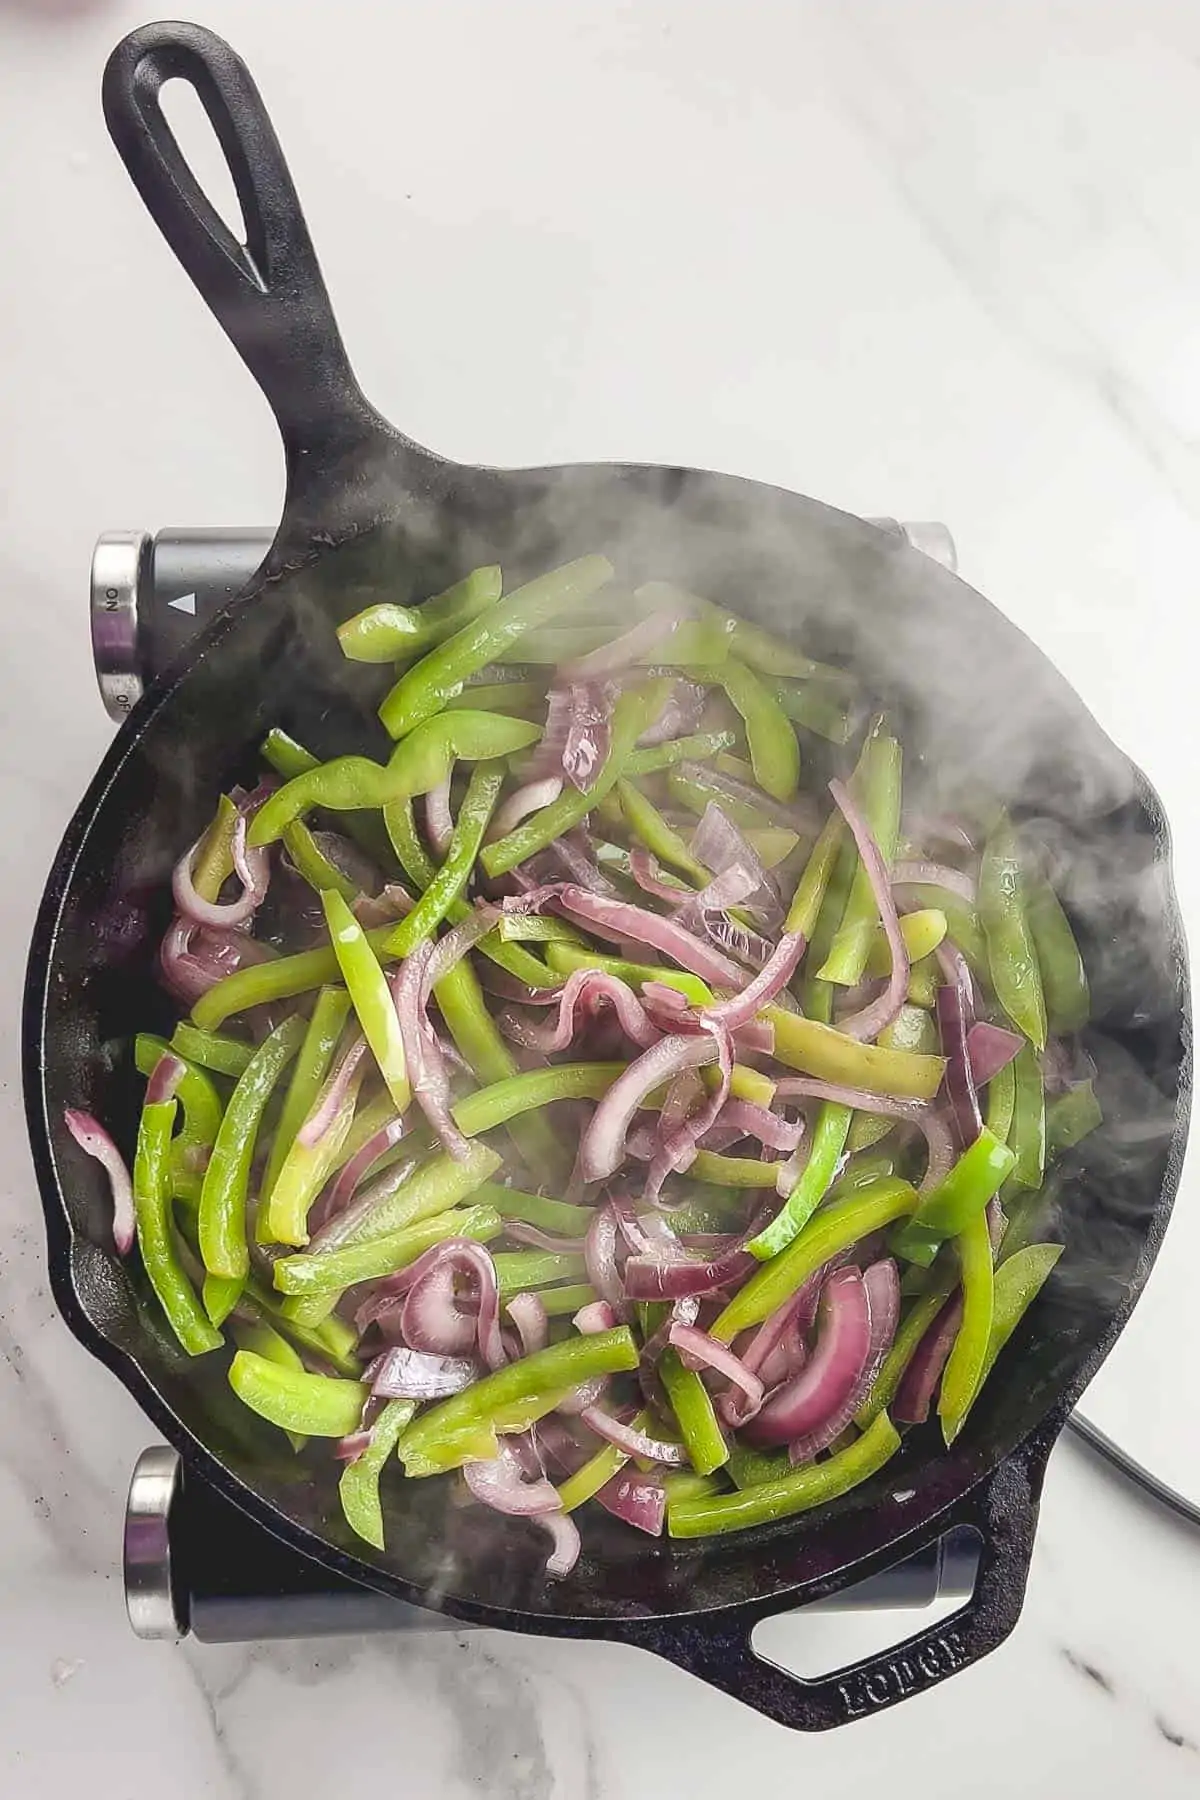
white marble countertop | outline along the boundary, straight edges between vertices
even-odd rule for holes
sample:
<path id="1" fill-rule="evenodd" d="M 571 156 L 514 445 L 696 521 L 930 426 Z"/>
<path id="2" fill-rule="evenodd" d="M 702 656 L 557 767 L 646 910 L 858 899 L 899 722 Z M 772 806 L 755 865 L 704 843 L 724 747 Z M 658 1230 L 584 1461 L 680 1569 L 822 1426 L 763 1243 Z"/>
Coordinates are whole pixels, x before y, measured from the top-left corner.
<path id="1" fill-rule="evenodd" d="M 1196 204 L 1200 13 L 1185 0 L 759 0 L 407 0 L 209 0 L 205 20 L 233 37 L 256 73 L 285 142 L 363 386 L 407 432 L 454 455 L 499 463 L 634 457 L 724 468 L 811 492 L 855 511 L 951 521 L 967 576 L 1035 637 L 1160 788 L 1175 826 L 1179 892 L 1200 938 L 1200 810 L 1195 797 L 1196 568 L 1200 567 L 1200 209 Z M 567 1800 L 819 1785 L 822 1793 L 1105 1795 L 1194 1796 L 1200 1783 L 1200 1537 L 1145 1508 L 1068 1441 L 1053 1455 L 1025 1617 L 1004 1649 L 931 1695 L 827 1737 L 799 1739 L 639 1652 L 478 1634 L 248 1650 L 138 1644 L 126 1630 L 118 1570 L 119 1520 L 130 1463 L 151 1434 L 126 1393 L 78 1347 L 53 1312 L 20 1109 L 15 1021 L 24 948 L 45 866 L 108 736 L 91 675 L 82 591 L 93 538 L 107 526 L 267 522 L 281 501 L 281 465 L 266 408 L 146 220 L 104 136 L 97 93 L 104 55 L 143 10 L 126 0 L 6 0 L 0 7 L 0 188 L 1 586 L 0 810 L 6 835 L 0 1118 L 0 1790 L 7 1800 L 129 1797 L 165 1783 L 174 1800 L 255 1800 L 384 1784 L 434 1800 L 477 1794 Z M 1192 1374 L 1200 1344 L 1181 1256 L 1200 1194 L 1192 1158 L 1168 1260 L 1096 1390 L 1096 1415 L 1196 1443 Z M 834 1656 L 851 1627 L 795 1621 L 797 1653 Z"/>

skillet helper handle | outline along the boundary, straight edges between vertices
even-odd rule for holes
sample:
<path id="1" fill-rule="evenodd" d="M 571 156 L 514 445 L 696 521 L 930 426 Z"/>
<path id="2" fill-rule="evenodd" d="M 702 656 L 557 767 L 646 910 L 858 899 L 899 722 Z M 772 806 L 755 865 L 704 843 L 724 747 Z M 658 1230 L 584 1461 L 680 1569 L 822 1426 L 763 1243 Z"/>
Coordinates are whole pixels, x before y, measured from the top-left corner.
<path id="1" fill-rule="evenodd" d="M 114 50 L 105 69 L 102 92 L 105 119 L 114 144 L 155 223 L 264 392 L 278 420 L 292 478 L 319 421 L 323 446 L 340 439 L 348 445 L 391 432 L 365 399 L 352 372 L 288 167 L 258 89 L 241 59 L 219 36 L 195 24 L 169 21 L 145 25 L 131 33 Z M 201 101 L 229 167 L 243 216 L 247 242 L 240 244 L 201 187 L 163 113 L 160 92 L 174 78 L 189 83 Z"/>
<path id="2" fill-rule="evenodd" d="M 830 1729 L 874 1714 L 933 1687 L 995 1650 L 1014 1629 L 1021 1612 L 1032 1553 L 1045 1450 L 1016 1451 L 939 1522 L 939 1531 L 967 1525 L 979 1534 L 982 1548 L 973 1592 L 962 1609 L 928 1626 L 901 1643 L 852 1666 L 815 1679 L 802 1678 L 764 1659 L 750 1643 L 755 1626 L 782 1609 L 768 1605 L 737 1609 L 723 1619 L 684 1621 L 657 1620 L 622 1629 L 618 1635 L 662 1656 L 784 1726 L 809 1732 Z"/>

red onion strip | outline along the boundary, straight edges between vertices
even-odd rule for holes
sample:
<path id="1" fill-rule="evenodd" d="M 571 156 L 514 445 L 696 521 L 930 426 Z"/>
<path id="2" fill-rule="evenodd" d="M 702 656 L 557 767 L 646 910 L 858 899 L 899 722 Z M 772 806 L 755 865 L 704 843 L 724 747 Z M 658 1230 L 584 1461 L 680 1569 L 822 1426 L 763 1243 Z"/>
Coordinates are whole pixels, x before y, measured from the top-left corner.
<path id="1" fill-rule="evenodd" d="M 372 1395 L 377 1398 L 410 1398 L 424 1401 L 441 1398 L 463 1391 L 479 1378 L 477 1363 L 469 1359 L 430 1353 L 402 1346 L 393 1346 L 381 1354 L 366 1370 L 363 1378 L 371 1383 Z"/>
<path id="2" fill-rule="evenodd" d="M 764 1384 L 731 1349 L 694 1325 L 673 1322 L 669 1329 L 669 1341 L 680 1353 L 681 1357 L 689 1367 L 707 1367 L 726 1377 L 742 1394 L 751 1413 L 758 1410 L 764 1398 Z"/>
<path id="3" fill-rule="evenodd" d="M 425 796 L 424 807 L 427 834 L 432 847 L 439 857 L 443 859 L 453 835 L 454 822 L 450 806 L 451 776 L 448 772 L 443 780 L 430 789 Z"/>
<path id="4" fill-rule="evenodd" d="M 818 1429 L 842 1403 L 860 1381 L 871 1349 L 871 1321 L 866 1287 L 857 1268 L 843 1268 L 829 1277 L 821 1291 L 818 1346 L 800 1373 L 771 1395 L 745 1429 L 750 1442 L 765 1447 L 788 1443 Z"/>
<path id="5" fill-rule="evenodd" d="M 521 1354 L 527 1356 L 546 1347 L 549 1340 L 549 1321 L 543 1301 L 536 1294 L 523 1292 L 515 1295 L 507 1303 L 505 1309 L 515 1325 L 521 1341 Z"/>
<path id="6" fill-rule="evenodd" d="M 715 1038 L 674 1036 L 661 1039 L 626 1068 L 598 1104 L 580 1143 L 581 1174 L 586 1181 L 604 1180 L 616 1172 L 625 1154 L 625 1138 L 636 1112 L 650 1093 L 683 1069 L 707 1063 L 717 1057 L 718 1047 Z M 614 1297 L 602 1291 L 604 1298 Z"/>
<path id="7" fill-rule="evenodd" d="M 102 1165 L 108 1177 L 113 1205 L 112 1227 L 115 1246 L 121 1256 L 127 1255 L 132 1248 L 137 1233 L 130 1172 L 115 1143 L 109 1134 L 89 1112 L 67 1107 L 63 1115 L 66 1128 L 81 1150 Z"/>
<path id="8" fill-rule="evenodd" d="M 679 625 L 691 616 L 690 608 L 680 601 L 659 607 L 622 634 L 594 650 L 561 667 L 558 675 L 568 681 L 592 681 L 616 674 L 637 663 L 642 656 L 653 650 L 674 632 Z"/>
<path id="9" fill-rule="evenodd" d="M 557 800 L 563 789 L 563 778 L 560 773 L 527 782 L 504 800 L 494 815 L 487 832 L 487 842 L 495 841 L 509 833 L 526 818 Z"/>
<path id="10" fill-rule="evenodd" d="M 976 887 L 971 877 L 954 868 L 924 860 L 908 860 L 895 863 L 890 878 L 894 886 L 936 886 L 944 889 L 972 907 L 976 900 Z"/>
<path id="11" fill-rule="evenodd" d="M 862 1277 L 867 1296 L 870 1324 L 870 1343 L 868 1355 L 859 1378 L 839 1406 L 834 1409 L 819 1427 L 794 1439 L 789 1446 L 789 1458 L 794 1465 L 809 1462 L 831 1445 L 851 1421 L 868 1396 L 894 1338 L 900 1310 L 900 1283 L 895 1261 L 887 1259 L 872 1265 Z"/>
<path id="12" fill-rule="evenodd" d="M 669 956 L 683 968 L 724 988 L 740 989 L 745 975 L 733 961 L 665 918 L 632 904 L 589 892 L 574 884 L 566 884 L 558 891 L 557 900 L 564 910 L 587 923 L 603 936 L 650 946 Z"/>
<path id="13" fill-rule="evenodd" d="M 784 932 L 780 937 L 771 957 L 761 971 L 733 997 L 703 1010 L 703 1017 L 706 1022 L 720 1022 L 731 1030 L 750 1024 L 759 1009 L 773 1000 L 787 985 L 799 964 L 806 946 L 804 934 Z"/>
<path id="14" fill-rule="evenodd" d="M 367 1048 L 365 1040 L 360 1036 L 351 1043 L 324 1084 L 316 1104 L 297 1132 L 297 1141 L 308 1148 L 318 1144 L 332 1125 L 341 1108 Z"/>
<path id="15" fill-rule="evenodd" d="M 612 1444 L 630 1456 L 671 1466 L 679 1466 L 687 1460 L 687 1452 L 682 1444 L 652 1438 L 645 1432 L 623 1423 L 596 1406 L 589 1406 L 581 1413 L 581 1422 L 597 1436 Z"/>
<path id="16" fill-rule="evenodd" d="M 829 783 L 830 791 L 851 830 L 862 866 L 867 874 L 887 939 L 892 961 L 888 983 L 882 994 L 857 1013 L 839 1022 L 839 1030 L 861 1042 L 871 1042 L 894 1020 L 906 998 L 911 960 L 900 926 L 887 865 L 864 813 L 845 784 L 835 778 Z"/>
<path id="17" fill-rule="evenodd" d="M 1023 1040 L 1017 1033 L 985 1021 L 977 1021 L 969 1027 L 967 1035 L 967 1053 L 974 1082 L 977 1088 L 985 1085 L 1010 1063 L 1019 1051 Z"/>

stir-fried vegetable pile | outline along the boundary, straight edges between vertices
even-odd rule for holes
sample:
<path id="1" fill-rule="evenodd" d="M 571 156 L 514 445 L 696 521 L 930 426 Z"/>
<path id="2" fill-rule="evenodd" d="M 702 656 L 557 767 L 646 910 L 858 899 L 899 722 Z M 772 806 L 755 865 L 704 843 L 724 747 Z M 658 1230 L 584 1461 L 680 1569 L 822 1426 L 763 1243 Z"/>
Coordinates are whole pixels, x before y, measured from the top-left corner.
<path id="1" fill-rule="evenodd" d="M 549 1573 L 569 1572 L 581 1549 L 575 1513 L 593 1501 L 640 1530 L 682 1538 L 735 1530 L 818 1506 L 874 1474 L 935 1405 L 946 1444 L 954 1441 L 1005 1343 L 1061 1253 L 1035 1238 L 1046 1163 L 1100 1119 L 1076 1035 L 1088 1016 L 1088 986 L 1070 927 L 1037 855 L 999 809 L 970 820 L 911 819 L 902 803 L 902 748 L 883 718 L 864 719 L 849 678 L 706 602 L 661 583 L 619 593 L 606 559 L 590 555 L 504 596 L 499 568 L 483 568 L 416 610 L 376 604 L 339 628 L 347 657 L 399 666 L 378 713 L 396 745 L 386 764 L 354 755 L 323 763 L 279 730 L 262 746 L 269 776 L 229 795 L 174 872 L 175 917 L 160 950 L 162 981 L 191 1012 L 169 1040 L 139 1036 L 135 1059 L 147 1082 L 132 1169 L 94 1118 L 71 1111 L 67 1126 L 112 1178 L 116 1249 L 139 1258 L 179 1344 L 196 1357 L 235 1346 L 228 1378 L 239 1398 L 303 1449 L 313 1437 L 332 1440 L 346 1520 L 364 1540 L 385 1546 L 383 1474 L 417 1480 L 458 1470 L 474 1499 L 550 1532 Z M 802 788 L 802 751 L 826 773 Z"/>

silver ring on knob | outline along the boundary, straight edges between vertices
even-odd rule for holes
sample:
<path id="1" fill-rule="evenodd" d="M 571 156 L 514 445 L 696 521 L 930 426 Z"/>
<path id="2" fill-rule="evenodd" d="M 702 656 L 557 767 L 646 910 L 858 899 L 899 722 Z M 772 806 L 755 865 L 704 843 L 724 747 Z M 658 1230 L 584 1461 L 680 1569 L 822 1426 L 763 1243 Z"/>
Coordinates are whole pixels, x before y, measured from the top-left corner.
<path id="1" fill-rule="evenodd" d="M 106 532 L 98 540 L 93 554 L 90 594 L 90 619 L 94 664 L 101 696 L 109 716 L 119 723 L 125 719 L 141 697 L 144 685 L 140 673 L 138 599 L 152 538 L 145 532 Z"/>
<path id="2" fill-rule="evenodd" d="M 126 1507 L 123 1544 L 125 1597 L 130 1626 L 139 1639 L 177 1641 L 184 1633 L 177 1613 L 172 1580 L 170 1528 L 170 1511 L 180 1484 L 181 1463 L 177 1453 L 163 1444 L 143 1451 L 132 1474 Z"/>

